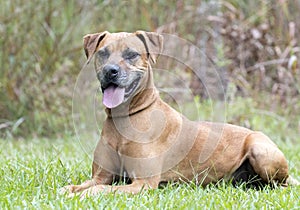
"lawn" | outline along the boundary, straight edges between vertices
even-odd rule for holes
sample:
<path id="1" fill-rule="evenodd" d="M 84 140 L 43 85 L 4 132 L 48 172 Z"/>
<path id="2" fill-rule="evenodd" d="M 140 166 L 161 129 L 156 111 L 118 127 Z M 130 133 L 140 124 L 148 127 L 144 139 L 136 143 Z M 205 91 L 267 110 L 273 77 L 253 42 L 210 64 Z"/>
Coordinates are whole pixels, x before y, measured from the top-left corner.
<path id="1" fill-rule="evenodd" d="M 92 209 L 90 208 L 100 209 L 212 209 L 300 209 L 300 187 L 289 188 L 272 190 L 268 188 L 261 191 L 251 190 L 246 190 L 242 187 L 236 188 L 227 183 L 222 183 L 218 186 L 212 186 L 205 188 L 195 186 L 192 184 L 185 184 L 172 186 L 168 186 L 162 189 L 153 190 L 136 195 L 120 194 L 108 194 L 90 198 L 80 201 L 78 197 L 70 199 L 57 193 L 59 188 L 69 183 L 79 183 L 89 178 L 91 171 L 91 161 L 90 154 L 86 154 L 75 137 L 63 137 L 65 138 L 51 139 L 15 140 L 0 140 L 1 153 L 0 160 L 1 167 L 0 176 L 0 209 Z M 300 146 L 287 143 L 280 143 L 279 147 L 283 150 L 290 162 L 291 170 L 291 174 L 298 179 L 300 178 Z"/>

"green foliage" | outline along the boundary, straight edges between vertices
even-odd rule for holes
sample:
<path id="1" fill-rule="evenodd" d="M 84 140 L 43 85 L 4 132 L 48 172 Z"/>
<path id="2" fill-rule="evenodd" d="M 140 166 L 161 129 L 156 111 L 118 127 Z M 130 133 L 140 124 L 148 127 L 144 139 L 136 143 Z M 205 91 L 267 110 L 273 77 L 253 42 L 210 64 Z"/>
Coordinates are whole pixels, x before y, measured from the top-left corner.
<path id="1" fill-rule="evenodd" d="M 0 101 L 1 121 L 11 121 L 14 125 L 14 122 L 21 118 L 25 121 L 20 125 L 21 129 L 15 130 L 11 130 L 11 134 L 24 135 L 24 131 L 39 134 L 50 134 L 56 132 L 64 131 L 66 121 L 61 122 L 58 115 L 65 115 L 70 108 L 70 100 L 62 100 L 65 96 L 70 97 L 72 94 L 72 85 L 74 78 L 70 80 L 70 76 L 81 69 L 74 66 L 80 66 L 79 61 L 75 58 L 80 56 L 79 52 L 82 34 L 79 27 L 85 23 L 76 15 L 79 11 L 80 7 L 73 8 L 73 1 L 64 2 L 54 1 L 32 1 L 28 2 L 18 1 L 1 1 L 2 15 L 1 20 L 4 24 L 1 33 L 1 45 L 3 50 L 1 56 L 1 86 Z M 71 24 L 74 20 L 78 25 Z"/>
<path id="2" fill-rule="evenodd" d="M 160 18 L 166 17 L 167 13 L 161 11 L 176 6 L 163 3 L 133 1 L 129 2 L 123 1 L 90 1 L 86 2 L 73 0 L 69 1 L 42 1 L 34 0 L 29 2 L 23 1 L 1 1 L 0 6 L 2 12 L 0 18 L 0 45 L 3 50 L 0 53 L 0 62 L 1 67 L 0 76 L 0 136 L 9 136 L 41 135 L 50 136 L 54 134 L 64 133 L 71 129 L 72 94 L 76 78 L 85 60 L 83 55 L 82 44 L 82 37 L 86 34 L 105 30 L 114 31 L 126 30 L 133 31 L 142 29 L 151 31 L 156 28 L 159 20 L 151 21 L 155 15 L 150 14 L 148 8 L 160 10 L 158 13 L 164 14 Z M 13 125 L 17 125 L 18 129 L 12 129 Z M 20 125 L 16 123 L 22 121 Z"/>

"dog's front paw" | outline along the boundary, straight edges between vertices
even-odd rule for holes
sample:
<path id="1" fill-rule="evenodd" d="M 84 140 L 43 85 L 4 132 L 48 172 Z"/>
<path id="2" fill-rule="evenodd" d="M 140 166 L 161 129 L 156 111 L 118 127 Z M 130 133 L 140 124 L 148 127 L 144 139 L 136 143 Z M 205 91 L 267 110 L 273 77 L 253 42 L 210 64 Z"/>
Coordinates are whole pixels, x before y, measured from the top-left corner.
<path id="1" fill-rule="evenodd" d="M 65 186 L 59 189 L 59 194 L 64 195 L 68 194 L 68 195 L 76 193 L 82 191 L 82 187 L 79 185 L 68 185 L 66 186 Z"/>
<path id="2" fill-rule="evenodd" d="M 84 190 L 80 195 L 80 199 L 83 200 L 83 199 L 91 196 L 95 196 L 101 193 L 106 191 L 107 186 L 103 185 L 96 185 Z"/>
<path id="3" fill-rule="evenodd" d="M 61 187 L 58 191 L 58 193 L 62 195 L 72 193 L 74 192 L 74 185 L 66 185 L 68 186 Z"/>

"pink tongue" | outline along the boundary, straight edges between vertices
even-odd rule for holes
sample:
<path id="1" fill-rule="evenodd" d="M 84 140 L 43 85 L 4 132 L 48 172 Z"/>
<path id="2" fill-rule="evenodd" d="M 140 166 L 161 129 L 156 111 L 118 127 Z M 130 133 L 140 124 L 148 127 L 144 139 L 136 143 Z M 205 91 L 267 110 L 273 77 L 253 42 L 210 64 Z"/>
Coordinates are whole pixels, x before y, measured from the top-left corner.
<path id="1" fill-rule="evenodd" d="M 104 90 L 103 99 L 103 104 L 108 108 L 114 108 L 121 104 L 123 101 L 124 100 L 125 88 L 121 88 L 116 86 L 110 86 Z"/>

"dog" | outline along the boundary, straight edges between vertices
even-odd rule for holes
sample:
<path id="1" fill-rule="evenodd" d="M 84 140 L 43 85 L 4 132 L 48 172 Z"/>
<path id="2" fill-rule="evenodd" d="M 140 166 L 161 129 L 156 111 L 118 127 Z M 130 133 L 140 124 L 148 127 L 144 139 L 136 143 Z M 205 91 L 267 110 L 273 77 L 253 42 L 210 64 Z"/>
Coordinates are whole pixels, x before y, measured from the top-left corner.
<path id="1" fill-rule="evenodd" d="M 133 33 L 122 32 L 118 33 L 104 32 L 84 35 L 84 49 L 89 63 L 94 56 L 96 76 L 100 82 L 103 95 L 102 101 L 104 105 L 107 116 L 102 129 L 101 138 L 95 149 L 92 170 L 92 179 L 78 185 L 69 185 L 63 188 L 64 192 L 69 192 L 71 196 L 80 192 L 82 197 L 98 194 L 104 192 L 123 192 L 136 194 L 144 190 L 158 188 L 162 183 L 195 181 L 198 185 L 206 186 L 210 183 L 216 183 L 220 180 L 230 180 L 235 184 L 242 182 L 258 185 L 269 185 L 276 184 L 281 186 L 296 185 L 300 184 L 296 180 L 289 176 L 287 160 L 284 155 L 272 141 L 265 134 L 229 124 L 206 122 L 196 122 L 190 121 L 172 108 L 161 99 L 153 81 L 153 74 L 151 65 L 156 63 L 157 59 L 163 48 L 163 36 L 153 32 L 137 31 Z M 122 179 L 124 177 L 130 178 L 125 185 L 114 185 L 116 180 Z"/>

